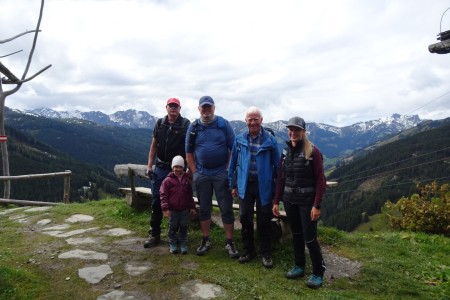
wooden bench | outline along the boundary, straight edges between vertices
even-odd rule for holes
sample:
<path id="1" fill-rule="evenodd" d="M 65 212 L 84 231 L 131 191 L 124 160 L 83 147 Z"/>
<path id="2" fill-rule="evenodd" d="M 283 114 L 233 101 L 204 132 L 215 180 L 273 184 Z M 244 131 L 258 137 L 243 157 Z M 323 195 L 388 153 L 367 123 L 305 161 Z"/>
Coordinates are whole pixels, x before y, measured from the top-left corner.
<path id="1" fill-rule="evenodd" d="M 147 167 L 146 165 L 128 164 L 124 164 L 120 165 L 115 165 L 114 170 L 115 174 L 120 177 L 125 176 L 129 176 L 130 188 L 119 188 L 119 191 L 125 196 L 127 204 L 131 207 L 138 209 L 150 209 L 152 201 L 152 192 L 150 188 L 144 187 L 135 187 L 135 177 L 146 178 L 145 174 Z M 281 210 L 279 216 L 272 219 L 272 235 L 274 239 L 280 239 L 284 236 L 289 235 L 290 230 L 285 211 Z M 337 186 L 337 182 L 327 182 L 327 187 L 331 188 Z M 233 210 L 239 210 L 239 204 L 235 203 L 233 205 Z M 212 204 L 214 207 L 218 207 L 218 202 L 213 199 Z M 194 197 L 195 205 L 199 205 L 197 197 Z"/>
<path id="2" fill-rule="evenodd" d="M 150 188 L 146 187 L 136 187 L 135 182 L 135 177 L 147 178 L 145 174 L 147 167 L 146 165 L 130 164 L 121 164 L 119 165 L 115 165 L 114 170 L 115 174 L 119 177 L 127 176 L 129 179 L 130 187 L 124 188 L 119 188 L 120 193 L 125 196 L 126 201 L 129 206 L 138 209 L 148 209 L 151 207 L 152 199 L 152 192 Z M 150 187 L 150 180 L 149 185 Z"/>
<path id="3" fill-rule="evenodd" d="M 148 165 L 130 164 L 121 164 L 119 165 L 115 165 L 114 170 L 115 174 L 120 177 L 128 176 L 130 183 L 130 188 L 119 188 L 119 191 L 125 196 L 127 204 L 132 207 L 140 209 L 145 209 L 151 207 L 152 199 L 152 192 L 150 188 L 144 187 L 135 187 L 135 176 L 142 178 L 147 178 L 145 174 Z M 331 182 L 327 181 L 327 188 L 337 187 L 337 182 Z M 286 215 L 284 211 L 280 211 L 280 216 L 277 218 L 285 219 Z M 239 204 L 236 203 L 232 205 L 234 210 L 239 210 Z M 218 208 L 218 204 L 216 200 L 213 200 L 212 205 Z M 198 200 L 195 196 L 194 201 L 198 206 Z"/>

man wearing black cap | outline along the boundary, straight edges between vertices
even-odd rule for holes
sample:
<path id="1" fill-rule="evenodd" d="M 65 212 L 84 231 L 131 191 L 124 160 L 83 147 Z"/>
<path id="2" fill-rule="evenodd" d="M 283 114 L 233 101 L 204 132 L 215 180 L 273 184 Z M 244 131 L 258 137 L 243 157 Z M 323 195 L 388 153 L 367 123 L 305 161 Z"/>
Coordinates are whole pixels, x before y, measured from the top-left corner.
<path id="1" fill-rule="evenodd" d="M 190 171 L 193 175 L 193 182 L 195 186 L 197 196 L 200 205 L 199 216 L 202 233 L 202 240 L 200 245 L 197 250 L 197 255 L 204 255 L 211 246 L 209 235 L 211 220 L 212 199 L 213 193 L 216 195 L 220 210 L 226 237 L 225 249 L 231 258 L 236 258 L 240 255 L 236 250 L 233 241 L 234 219 L 233 206 L 232 208 L 233 200 L 231 194 L 228 188 L 227 165 L 235 135 L 228 121 L 221 117 L 214 114 L 215 110 L 215 104 L 213 99 L 209 96 L 204 96 L 200 98 L 198 107 L 200 114 L 200 118 L 194 121 L 189 127 L 186 137 L 186 158 Z"/>
<path id="2" fill-rule="evenodd" d="M 307 138 L 305 121 L 299 117 L 294 117 L 288 120 L 288 135 L 290 140 L 286 142 L 287 146 L 284 150 L 280 163 L 280 170 L 277 179 L 276 192 L 273 201 L 273 215 L 279 215 L 279 201 L 283 201 L 284 207 L 291 230 L 294 249 L 294 267 L 286 273 L 286 277 L 292 279 L 304 276 L 305 264 L 305 244 L 308 248 L 313 268 L 313 273 L 306 283 L 308 287 L 315 288 L 322 286 L 324 273 L 326 268 L 320 246 L 317 237 L 317 222 L 320 216 L 321 202 L 326 189 L 326 182 L 324 174 L 322 154 Z"/>
<path id="3" fill-rule="evenodd" d="M 152 178 L 152 194 L 153 200 L 149 234 L 151 234 L 150 239 L 144 242 L 144 248 L 150 248 L 160 244 L 161 224 L 163 215 L 160 200 L 160 187 L 162 182 L 171 171 L 171 166 L 172 160 L 175 156 L 179 155 L 185 158 L 185 140 L 187 129 L 191 122 L 180 115 L 181 106 L 180 101 L 176 98 L 168 98 L 166 105 L 167 115 L 163 118 L 157 120 L 153 130 L 153 135 L 148 157 L 147 175 Z"/>

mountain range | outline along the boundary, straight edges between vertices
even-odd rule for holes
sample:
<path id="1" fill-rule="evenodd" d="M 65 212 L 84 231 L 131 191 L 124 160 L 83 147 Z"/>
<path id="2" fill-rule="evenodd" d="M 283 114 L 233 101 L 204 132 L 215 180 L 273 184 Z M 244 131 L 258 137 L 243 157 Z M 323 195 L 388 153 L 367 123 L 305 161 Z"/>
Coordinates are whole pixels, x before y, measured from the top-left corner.
<path id="1" fill-rule="evenodd" d="M 328 180 L 337 181 L 339 186 L 326 192 L 322 219 L 325 224 L 350 231 L 368 216 L 379 212 L 385 201 L 389 199 L 393 201 L 414 192 L 416 183 L 436 179 L 447 183 L 450 172 L 450 118 L 435 121 L 421 120 L 416 116 L 407 117 L 396 114 L 387 118 L 359 123 L 340 128 L 318 123 L 307 124 L 310 138 L 324 153 Z M 141 126 L 144 121 L 153 122 L 157 119 L 143 112 L 129 111 L 114 113 L 115 118 L 96 112 L 86 113 L 83 118 L 67 113 L 45 117 L 36 113 L 5 109 L 5 120 L 9 151 L 11 175 L 18 175 L 72 170 L 71 191 L 71 200 L 76 202 L 103 198 L 117 193 L 118 188 L 129 185 L 126 178 L 119 179 L 113 173 L 114 164 L 146 164 L 152 129 Z M 15 199 L 25 199 L 56 202 L 62 195 L 62 186 L 46 180 L 38 182 L 13 183 L 11 197 Z M 281 148 L 287 137 L 285 121 L 263 124 L 273 129 Z M 246 129 L 245 123 L 241 121 L 229 121 L 237 134 Z M 143 179 L 136 185 L 149 186 L 148 180 Z M 115 122 L 113 126 L 104 123 Z"/>
<path id="2" fill-rule="evenodd" d="M 307 124 L 307 128 L 310 140 L 314 142 L 321 150 L 325 157 L 332 158 L 348 155 L 356 150 L 362 149 L 387 137 L 418 125 L 422 122 L 418 115 L 408 116 L 404 116 L 397 114 L 393 114 L 392 116 L 363 122 L 359 122 L 348 126 L 340 127 L 319 123 L 312 122 Z M 76 119 L 94 122 L 99 125 L 124 127 L 125 128 L 134 128 L 149 129 L 153 128 L 158 118 L 144 111 L 138 111 L 131 109 L 124 111 L 118 111 L 109 115 L 99 111 L 79 112 L 57 111 L 47 108 L 40 108 L 16 112 L 54 119 L 61 119 L 65 120 Z M 287 121 L 279 121 L 263 124 L 265 126 L 273 129 L 281 147 L 283 147 L 283 141 L 288 139 L 286 127 Z M 230 120 L 230 123 L 236 133 L 240 132 L 246 128 L 245 122 Z"/>

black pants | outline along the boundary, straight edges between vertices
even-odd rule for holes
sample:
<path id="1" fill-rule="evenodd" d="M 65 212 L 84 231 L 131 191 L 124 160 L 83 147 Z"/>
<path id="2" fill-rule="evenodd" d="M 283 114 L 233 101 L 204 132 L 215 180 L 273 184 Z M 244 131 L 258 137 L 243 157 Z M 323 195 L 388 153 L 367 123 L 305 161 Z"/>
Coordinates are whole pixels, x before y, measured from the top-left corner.
<path id="1" fill-rule="evenodd" d="M 248 182 L 244 199 L 240 199 L 240 204 L 239 208 L 240 214 L 240 221 L 242 225 L 241 232 L 244 250 L 248 252 L 255 252 L 254 239 L 254 226 L 253 222 L 254 216 L 254 206 L 256 201 L 257 230 L 260 247 L 261 255 L 266 256 L 271 256 L 271 230 L 272 208 L 272 204 L 270 203 L 262 207 L 259 197 L 259 190 L 257 182 Z"/>
<path id="2" fill-rule="evenodd" d="M 305 243 L 308 248 L 313 268 L 313 274 L 319 276 L 323 276 L 326 268 L 320 246 L 317 239 L 317 221 L 311 221 L 311 216 L 310 216 L 312 205 L 298 204 L 294 204 L 286 202 L 283 202 L 289 224 L 292 232 L 295 260 L 296 265 L 304 269 L 305 267 Z"/>
<path id="3" fill-rule="evenodd" d="M 161 225 L 163 217 L 163 213 L 161 208 L 160 195 L 159 190 L 162 182 L 171 171 L 169 168 L 165 168 L 155 167 L 155 174 L 152 180 L 152 195 L 153 199 L 152 204 L 152 210 L 151 214 L 149 234 L 154 237 L 159 237 L 161 233 Z"/>

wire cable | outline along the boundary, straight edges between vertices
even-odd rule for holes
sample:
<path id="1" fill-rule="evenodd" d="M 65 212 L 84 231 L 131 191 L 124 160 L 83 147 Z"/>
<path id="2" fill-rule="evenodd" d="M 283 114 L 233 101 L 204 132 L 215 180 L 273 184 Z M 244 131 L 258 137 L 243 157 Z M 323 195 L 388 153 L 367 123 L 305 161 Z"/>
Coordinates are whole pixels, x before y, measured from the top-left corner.
<path id="1" fill-rule="evenodd" d="M 442 151 L 444 151 L 448 149 L 450 149 L 450 147 L 446 147 L 446 148 L 441 149 L 431 152 L 426 153 L 413 157 L 387 164 L 383 165 L 377 167 L 362 171 L 350 174 L 335 178 L 333 176 L 333 180 L 337 181 L 344 178 L 349 177 L 363 173 L 369 172 L 386 167 L 394 165 L 400 163 L 406 162 L 410 160 L 418 159 L 423 157 L 429 155 Z"/>
<path id="2" fill-rule="evenodd" d="M 407 115 L 409 115 L 418 110 L 430 104 L 435 101 L 436 101 L 446 95 L 450 93 L 450 91 L 447 91 L 447 92 L 438 97 L 427 103 L 418 108 L 411 111 L 406 114 Z"/>
<path id="3" fill-rule="evenodd" d="M 397 169 L 391 170 L 384 172 L 368 176 L 345 181 L 338 183 L 341 184 L 355 181 L 365 179 L 374 177 L 387 174 L 390 173 L 408 169 L 416 167 L 434 163 L 442 161 L 450 158 L 450 157 L 446 157 L 433 161 L 406 167 Z"/>
<path id="4" fill-rule="evenodd" d="M 434 179 L 420 180 L 402 183 L 393 184 L 385 185 L 378 186 L 370 188 L 370 187 L 364 190 L 358 189 L 344 191 L 334 192 L 326 192 L 326 195 L 333 195 L 346 193 L 353 192 L 365 192 L 365 191 L 373 189 L 373 190 L 381 188 L 386 187 L 398 186 L 403 185 L 415 183 L 415 184 L 420 183 L 432 181 L 445 179 L 449 179 L 450 177 L 450 176 L 445 176 L 447 177 L 433 178 Z"/>
<path id="5" fill-rule="evenodd" d="M 444 15 L 450 8 L 450 7 L 448 8 L 444 11 L 444 12 L 441 17 L 440 24 L 439 32 L 441 33 L 442 32 L 441 28 L 442 22 Z"/>

